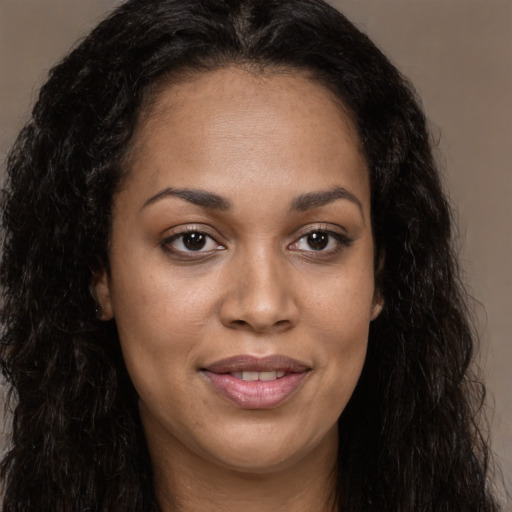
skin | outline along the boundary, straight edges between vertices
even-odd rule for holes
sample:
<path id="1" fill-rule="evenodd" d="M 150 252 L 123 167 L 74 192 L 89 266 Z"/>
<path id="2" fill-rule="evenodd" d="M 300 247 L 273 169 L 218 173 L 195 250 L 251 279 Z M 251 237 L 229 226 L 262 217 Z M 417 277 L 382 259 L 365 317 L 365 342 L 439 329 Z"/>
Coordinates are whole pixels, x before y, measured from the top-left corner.
<path id="1" fill-rule="evenodd" d="M 183 511 L 224 510 L 331 510 L 337 445 L 337 421 L 358 382 L 366 353 L 369 325 L 382 309 L 374 283 L 374 252 L 370 216 L 370 192 L 367 168 L 353 124 L 341 105 L 325 88 L 299 73 L 257 75 L 241 69 L 229 68 L 197 75 L 164 88 L 136 130 L 128 177 L 114 198 L 109 274 L 101 271 L 94 281 L 104 320 L 115 317 L 126 365 L 140 397 L 140 413 L 154 466 L 156 492 L 163 511 L 172 510 L 171 499 Z M 200 371 L 220 359 L 241 354 L 257 356 L 282 355 L 304 362 L 310 370 L 291 395 L 275 407 L 249 410 L 227 400 Z M 230 208 L 215 208 L 194 204 L 185 198 L 159 192 L 168 189 L 194 189 L 220 195 Z M 187 251 L 183 230 L 206 233 L 206 244 L 201 250 Z M 299 195 L 335 190 L 316 203 L 293 209 Z M 326 246 L 312 248 L 310 231 L 325 236 Z"/>

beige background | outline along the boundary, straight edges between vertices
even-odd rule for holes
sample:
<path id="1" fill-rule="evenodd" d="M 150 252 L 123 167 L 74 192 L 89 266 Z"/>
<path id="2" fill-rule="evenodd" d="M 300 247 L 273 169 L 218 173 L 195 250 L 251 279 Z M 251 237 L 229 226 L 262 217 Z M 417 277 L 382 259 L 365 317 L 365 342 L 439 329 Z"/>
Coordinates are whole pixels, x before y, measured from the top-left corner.
<path id="1" fill-rule="evenodd" d="M 480 360 L 486 375 L 490 395 L 488 405 L 497 460 L 501 463 L 506 482 L 512 481 L 512 266 L 512 0 L 330 0 L 375 41 L 391 59 L 415 84 L 422 98 L 436 138 L 440 141 L 439 159 L 446 171 L 446 182 L 459 213 L 462 259 L 473 294 L 482 305 L 477 308 L 483 342 Z M 48 69 L 117 2 L 113 0 L 0 0 L 0 156 L 2 160 L 16 133 L 27 118 L 31 105 Z"/>

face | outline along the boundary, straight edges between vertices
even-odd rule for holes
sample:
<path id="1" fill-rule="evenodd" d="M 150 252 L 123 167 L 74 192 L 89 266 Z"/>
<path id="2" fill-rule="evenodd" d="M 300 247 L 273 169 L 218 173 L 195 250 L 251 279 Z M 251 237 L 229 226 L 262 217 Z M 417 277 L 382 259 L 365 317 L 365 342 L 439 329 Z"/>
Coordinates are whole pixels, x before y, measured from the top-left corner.
<path id="1" fill-rule="evenodd" d="M 160 93 L 151 113 L 137 128 L 129 175 L 114 198 L 109 273 L 96 275 L 96 291 L 105 319 L 115 318 L 126 365 L 140 399 L 140 413 L 150 447 L 237 470 L 263 472 L 294 466 L 322 449 L 336 453 L 337 421 L 357 383 L 365 358 L 369 324 L 380 310 L 374 287 L 374 255 L 370 216 L 370 195 L 368 173 L 354 126 L 330 92 L 300 74 L 257 76 L 239 69 L 226 69 L 196 76 L 183 83 L 171 85 Z"/>

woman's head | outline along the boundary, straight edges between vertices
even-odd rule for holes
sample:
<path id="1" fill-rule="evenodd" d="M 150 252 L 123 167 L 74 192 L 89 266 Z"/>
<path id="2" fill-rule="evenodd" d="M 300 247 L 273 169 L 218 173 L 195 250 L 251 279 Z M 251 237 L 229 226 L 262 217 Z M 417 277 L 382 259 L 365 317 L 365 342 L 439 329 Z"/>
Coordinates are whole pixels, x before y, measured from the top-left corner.
<path id="1" fill-rule="evenodd" d="M 34 119 L 24 130 L 11 156 L 12 167 L 28 164 L 32 174 L 12 173 L 11 182 L 26 179 L 23 192 L 7 209 L 21 222 L 20 210 L 37 217 L 42 224 L 32 229 L 52 236 L 52 250 L 48 252 L 48 240 L 41 236 L 42 245 L 38 248 L 36 236 L 25 237 L 20 247 L 11 247 L 20 254 L 34 255 L 55 279 L 50 282 L 44 272 L 35 272 L 34 279 L 42 279 L 36 287 L 48 294 L 45 306 L 54 323 L 65 330 L 96 328 L 95 305 L 85 284 L 90 282 L 91 272 L 103 265 L 108 267 L 108 246 L 111 199 L 129 168 L 130 155 L 136 141 L 132 138 L 137 122 L 151 111 L 151 104 L 167 84 L 184 80 L 189 76 L 232 66 L 258 74 L 300 73 L 331 90 L 354 125 L 368 166 L 372 195 L 372 218 L 377 246 L 376 264 L 392 260 L 384 257 L 384 240 L 389 241 L 391 232 L 386 219 L 389 207 L 400 196 L 404 214 L 401 222 L 412 226 L 393 226 L 391 230 L 412 228 L 417 233 L 421 216 L 431 225 L 421 201 L 433 203 L 439 199 L 437 176 L 430 169 L 431 164 L 423 118 L 406 83 L 374 45 L 334 9 L 319 1 L 262 2 L 182 2 L 128 2 L 104 22 L 53 71 L 34 109 Z M 69 272 L 58 287 L 56 281 L 68 268 Z M 407 162 L 416 158 L 416 170 Z M 31 154 L 20 154 L 29 145 Z"/>
<path id="2" fill-rule="evenodd" d="M 133 503 L 144 503 L 145 449 L 137 447 L 138 423 L 136 396 L 125 370 L 118 339 L 129 339 L 130 324 L 116 321 L 116 308 L 130 319 L 129 287 L 116 295 L 116 273 L 126 260 L 118 247 L 131 252 L 125 225 L 115 218 L 128 219 L 136 200 L 123 202 L 123 194 L 136 194 L 140 202 L 143 185 L 159 184 L 151 196 L 170 186 L 190 192 L 194 166 L 175 183 L 165 184 L 177 153 L 182 150 L 180 166 L 201 152 L 187 155 L 186 143 L 226 145 L 250 122 L 252 106 L 269 113 L 250 133 L 266 144 L 235 153 L 237 167 L 229 159 L 229 148 L 221 154 L 227 175 L 215 168 L 223 189 L 234 183 L 231 201 L 253 181 L 258 192 L 275 187 L 286 192 L 281 175 L 296 193 L 283 200 L 289 202 L 311 191 L 349 189 L 343 201 L 362 211 L 368 243 L 359 263 L 364 271 L 360 282 L 367 324 L 351 368 L 357 370 L 339 406 L 339 476 L 352 487 L 342 499 L 355 509 L 365 503 L 364 488 L 379 510 L 383 495 L 393 504 L 410 499 L 414 479 L 446 481 L 463 466 L 481 479 L 476 454 L 468 465 L 462 460 L 472 449 L 462 450 L 445 438 L 439 418 L 445 417 L 469 437 L 473 422 L 463 390 L 472 344 L 450 245 L 450 216 L 432 160 L 424 118 L 407 83 L 372 43 L 341 15 L 321 1 L 215 0 L 129 1 L 122 5 L 53 70 L 34 109 L 33 118 L 21 134 L 9 158 L 4 214 L 5 243 L 1 271 L 6 293 L 4 313 L 4 370 L 15 386 L 20 403 L 14 417 L 14 449 L 3 464 L 13 476 L 29 473 L 38 483 L 50 478 L 63 507 L 70 506 L 73 492 L 108 503 L 124 493 Z M 272 140 L 258 131 L 280 107 L 289 113 L 289 133 L 277 130 L 286 115 L 276 119 L 276 149 L 288 133 L 296 150 L 273 155 L 272 165 L 281 159 L 294 173 L 270 173 L 263 160 Z M 216 106 L 242 117 L 225 139 L 207 140 L 215 130 L 192 139 L 203 114 Z M 316 156 L 333 165 L 328 155 L 346 157 L 345 141 L 354 162 L 347 188 L 333 177 L 335 166 L 326 174 L 314 169 L 308 144 L 315 144 Z M 284 317 L 274 321 L 287 329 L 295 320 L 294 303 L 277 308 Z M 92 466 L 113 483 L 99 499 Z M 88 451 L 89 469 L 82 475 L 70 475 L 69 470 Z M 311 109 L 311 122 L 303 134 L 291 131 L 292 117 L 307 125 L 307 109 Z M 291 231 L 286 250 L 302 250 L 303 239 Z M 153 247 L 175 247 L 178 233 L 172 232 L 164 245 L 155 235 Z M 161 140 L 156 149 L 168 160 L 152 162 L 153 176 L 145 166 L 156 155 L 150 148 Z M 136 372 L 127 343 L 122 347 L 132 379 Z M 254 168 L 240 169 L 241 155 L 255 155 Z M 235 106 L 245 86 L 252 93 L 237 112 Z M 336 319 L 323 318 L 317 331 L 336 326 Z M 28 450 L 36 451 L 36 463 L 29 467 Z M 351 234 L 344 232 L 337 238 L 350 245 Z M 240 329 L 240 317 L 239 309 L 230 321 Z M 186 295 L 190 312 L 195 307 L 193 295 Z M 352 396 L 365 355 L 364 369 Z M 270 213 L 278 211 L 276 201 L 269 206 Z M 187 132 L 172 133 L 174 124 Z M 399 472 L 404 485 L 395 485 Z M 39 427 L 30 432 L 27 421 Z M 228 110 L 230 93 L 235 105 Z M 429 434 L 417 432 L 421 424 Z M 352 195 L 351 184 L 360 192 Z"/>
<path id="3" fill-rule="evenodd" d="M 337 421 L 354 390 L 364 362 L 370 322 L 382 308 L 374 283 L 374 259 L 368 172 L 355 129 L 331 92 L 298 73 L 256 75 L 243 69 L 223 68 L 168 87 L 155 101 L 146 121 L 136 128 L 128 174 L 114 197 L 108 269 L 96 274 L 96 292 L 105 320 L 115 319 L 126 365 L 139 397 L 140 412 L 150 448 L 171 458 L 187 447 L 189 472 L 193 460 L 264 473 L 287 469 L 321 451 L 331 453 L 331 464 L 337 451 Z M 244 381 L 258 377 L 259 383 Z"/>

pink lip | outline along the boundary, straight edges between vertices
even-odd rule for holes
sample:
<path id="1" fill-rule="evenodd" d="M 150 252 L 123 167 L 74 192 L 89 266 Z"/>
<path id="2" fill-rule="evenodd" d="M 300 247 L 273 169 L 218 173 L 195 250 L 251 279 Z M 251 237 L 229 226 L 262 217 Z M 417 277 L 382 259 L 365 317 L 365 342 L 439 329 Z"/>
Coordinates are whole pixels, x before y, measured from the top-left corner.
<path id="1" fill-rule="evenodd" d="M 292 395 L 297 389 L 311 368 L 305 364 L 285 356 L 271 356 L 262 358 L 246 355 L 232 357 L 218 361 L 201 370 L 213 387 L 234 404 L 245 409 L 265 409 L 277 407 Z M 267 372 L 278 371 L 285 372 L 285 375 L 275 380 L 265 381 L 258 380 L 252 381 L 246 381 L 229 373 L 245 371 L 250 372 Z"/>

